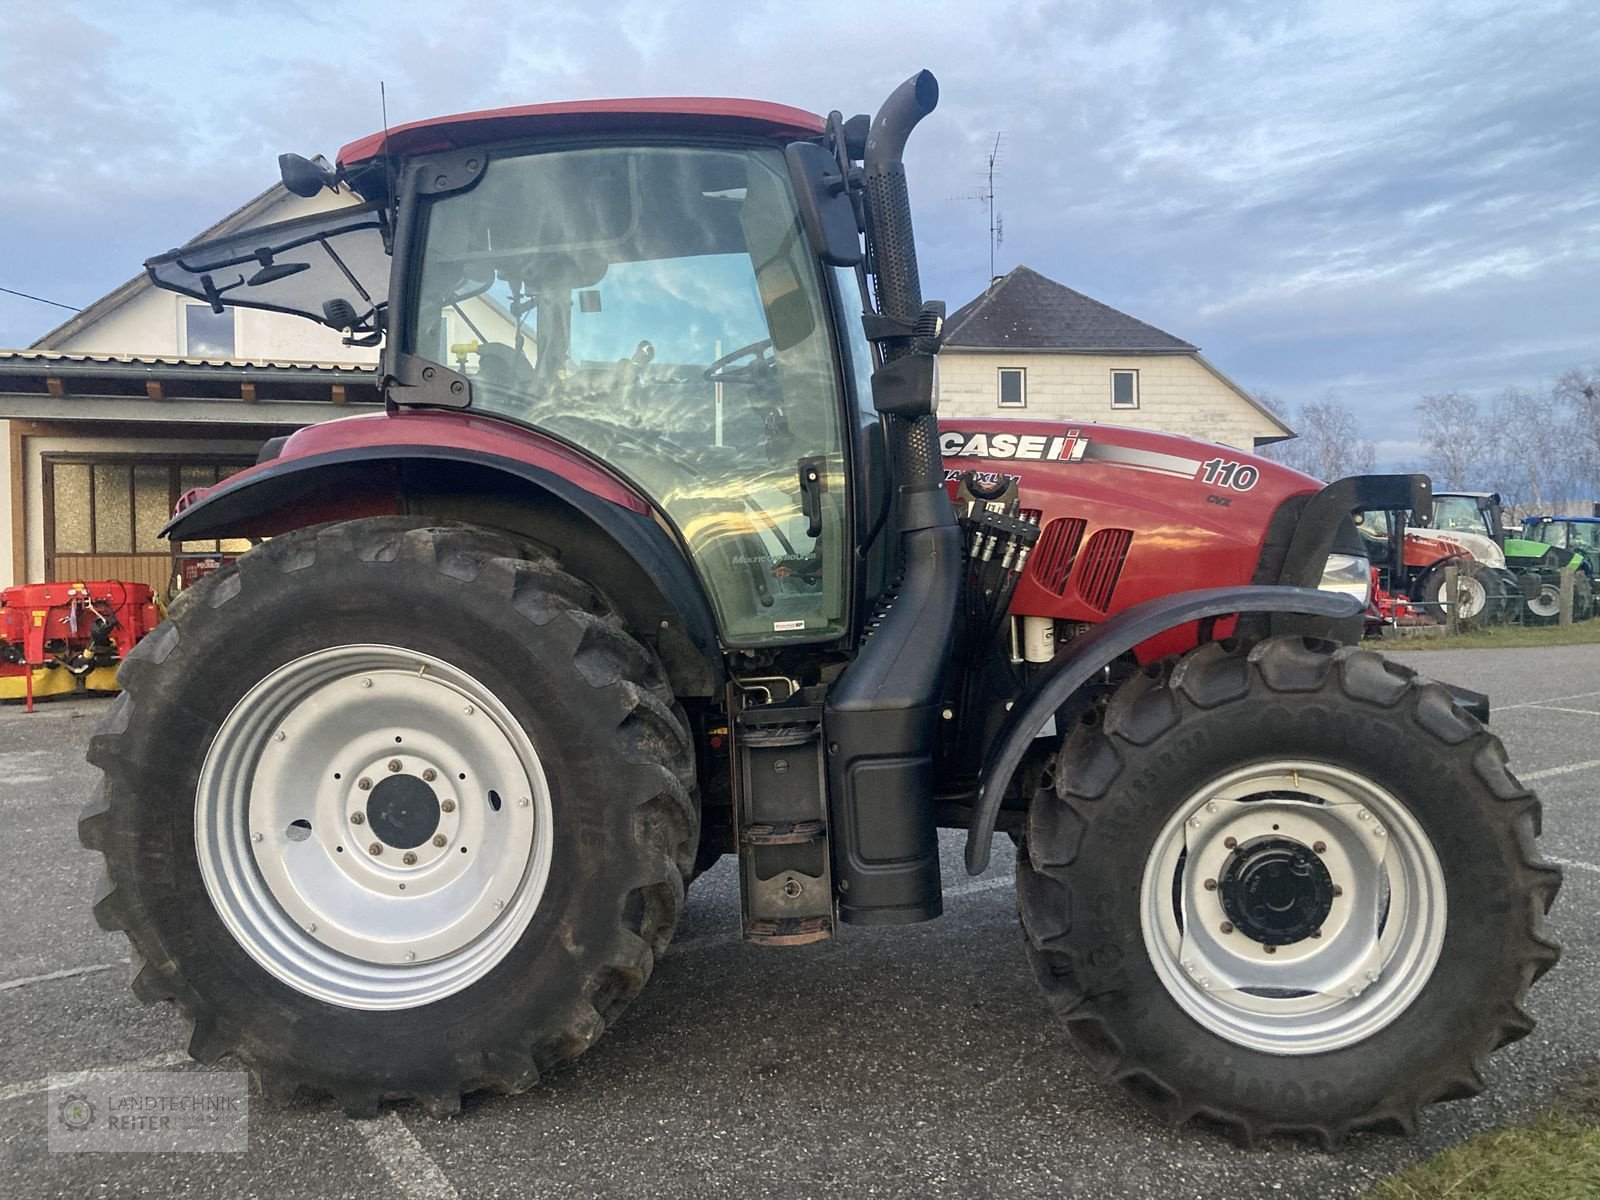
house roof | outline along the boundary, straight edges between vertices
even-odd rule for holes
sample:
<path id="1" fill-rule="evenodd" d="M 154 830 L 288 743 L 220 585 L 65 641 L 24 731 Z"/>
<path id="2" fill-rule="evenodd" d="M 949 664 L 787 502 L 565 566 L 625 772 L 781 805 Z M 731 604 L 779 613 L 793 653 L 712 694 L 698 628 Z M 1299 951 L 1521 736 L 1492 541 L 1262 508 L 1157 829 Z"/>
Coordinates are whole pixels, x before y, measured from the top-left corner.
<path id="1" fill-rule="evenodd" d="M 0 351 L 0 419 L 93 420 L 133 420 L 161 423 L 200 421 L 302 425 L 350 412 L 365 410 L 380 403 L 378 369 L 344 364 L 33 351 Z"/>
<path id="2" fill-rule="evenodd" d="M 1196 354 L 1196 346 L 1046 277 L 1026 266 L 1019 265 L 946 320 L 943 345 L 956 349 L 996 349 L 1091 353 Z"/>

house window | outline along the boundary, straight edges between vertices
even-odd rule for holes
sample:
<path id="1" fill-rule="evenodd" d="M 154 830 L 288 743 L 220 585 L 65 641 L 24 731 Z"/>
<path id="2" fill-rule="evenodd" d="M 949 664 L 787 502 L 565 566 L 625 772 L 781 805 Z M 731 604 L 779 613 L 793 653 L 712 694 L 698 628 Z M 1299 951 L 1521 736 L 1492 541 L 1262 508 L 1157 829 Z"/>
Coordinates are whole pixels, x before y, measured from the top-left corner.
<path id="1" fill-rule="evenodd" d="M 1025 369 L 1019 368 L 1000 368 L 998 374 L 999 379 L 998 402 L 999 407 L 1008 407 L 1021 408 L 1026 407 L 1026 392 Z"/>
<path id="2" fill-rule="evenodd" d="M 219 314 L 212 311 L 209 305 L 185 302 L 180 309 L 183 344 L 179 351 L 183 356 L 193 358 L 232 359 L 236 352 L 235 323 L 234 310 L 230 308 Z"/>
<path id="3" fill-rule="evenodd" d="M 1129 369 L 1122 370 L 1114 369 L 1111 373 L 1111 409 L 1139 409 L 1138 371 Z"/>

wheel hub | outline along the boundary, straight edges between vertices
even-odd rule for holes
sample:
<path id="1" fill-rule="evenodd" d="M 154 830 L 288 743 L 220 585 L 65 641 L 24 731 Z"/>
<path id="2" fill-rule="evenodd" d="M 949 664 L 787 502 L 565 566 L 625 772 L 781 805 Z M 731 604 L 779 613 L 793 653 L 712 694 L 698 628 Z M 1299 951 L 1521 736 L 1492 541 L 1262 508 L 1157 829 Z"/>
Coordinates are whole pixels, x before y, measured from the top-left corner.
<path id="1" fill-rule="evenodd" d="M 1224 910 L 1239 933 L 1267 946 L 1292 945 L 1320 931 L 1332 908 L 1335 888 L 1327 867 L 1309 847 L 1286 838 L 1268 837 L 1239 848 L 1220 879 L 1219 886 Z"/>
<path id="2" fill-rule="evenodd" d="M 410 850 L 430 840 L 439 827 L 441 811 L 438 797 L 433 788 L 419 777 L 407 774 L 391 774 L 373 786 L 365 811 L 368 824 L 374 836 L 387 846 L 402 850 Z"/>

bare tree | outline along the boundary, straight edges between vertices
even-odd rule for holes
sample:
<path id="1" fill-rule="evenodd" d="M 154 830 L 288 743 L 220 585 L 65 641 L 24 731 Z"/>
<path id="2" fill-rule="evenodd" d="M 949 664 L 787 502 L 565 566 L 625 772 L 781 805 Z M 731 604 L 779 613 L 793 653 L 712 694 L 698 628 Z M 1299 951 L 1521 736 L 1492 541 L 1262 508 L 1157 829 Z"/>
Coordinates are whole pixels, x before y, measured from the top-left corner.
<path id="1" fill-rule="evenodd" d="M 1471 488 L 1477 486 L 1487 463 L 1485 431 L 1477 403 L 1473 397 L 1456 392 L 1424 395 L 1415 406 L 1418 433 L 1423 443 L 1426 467 L 1436 486 L 1442 488 Z"/>
<path id="2" fill-rule="evenodd" d="M 1552 388 L 1551 397 L 1565 409 L 1570 420 L 1575 443 L 1574 449 L 1579 452 L 1578 474 L 1590 497 L 1594 498 L 1596 481 L 1600 476 L 1600 366 L 1585 368 L 1572 368 L 1560 375 Z"/>
<path id="3" fill-rule="evenodd" d="M 1332 393 L 1319 402 L 1306 403 L 1295 414 L 1280 406 L 1277 399 L 1258 392 L 1256 400 L 1286 419 L 1297 431 L 1296 438 L 1267 447 L 1263 452 L 1267 457 L 1320 479 L 1329 480 L 1372 471 L 1376 456 L 1375 442 L 1359 437 L 1359 427 L 1353 412 Z"/>
<path id="4" fill-rule="evenodd" d="M 1509 387 L 1496 398 L 1489 418 L 1495 457 L 1499 460 L 1487 473 L 1508 507 L 1543 512 L 1551 502 L 1567 498 L 1573 456 L 1571 428 L 1554 396 L 1536 394 L 1521 388 Z"/>

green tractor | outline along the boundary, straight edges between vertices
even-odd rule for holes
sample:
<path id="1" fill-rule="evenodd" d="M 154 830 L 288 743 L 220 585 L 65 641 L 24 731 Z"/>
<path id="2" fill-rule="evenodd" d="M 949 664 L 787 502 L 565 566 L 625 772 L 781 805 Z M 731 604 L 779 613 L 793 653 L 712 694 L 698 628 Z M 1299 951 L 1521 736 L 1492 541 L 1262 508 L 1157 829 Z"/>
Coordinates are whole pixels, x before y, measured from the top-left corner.
<path id="1" fill-rule="evenodd" d="M 1507 537 L 1501 496 L 1493 492 L 1448 492 L 1435 494 L 1432 524 L 1435 529 L 1454 533 L 1487 534 L 1504 553 L 1504 570 L 1522 596 L 1522 620 L 1528 624 L 1553 624 L 1559 619 L 1561 570 L 1569 567 L 1577 571 L 1573 589 L 1573 620 L 1586 620 L 1593 616 L 1595 567 L 1600 564 L 1600 550 L 1591 558 L 1579 550 L 1577 542 L 1568 540 L 1559 520 L 1535 518 L 1524 523 L 1524 537 Z M 1552 521 L 1552 529 L 1547 537 L 1539 521 Z M 1592 540 L 1600 534 L 1600 521 L 1587 536 Z"/>

